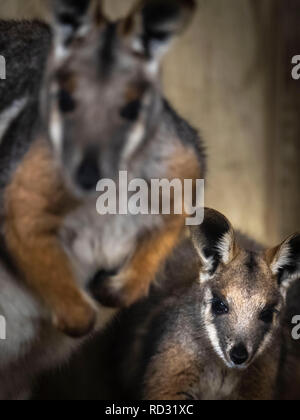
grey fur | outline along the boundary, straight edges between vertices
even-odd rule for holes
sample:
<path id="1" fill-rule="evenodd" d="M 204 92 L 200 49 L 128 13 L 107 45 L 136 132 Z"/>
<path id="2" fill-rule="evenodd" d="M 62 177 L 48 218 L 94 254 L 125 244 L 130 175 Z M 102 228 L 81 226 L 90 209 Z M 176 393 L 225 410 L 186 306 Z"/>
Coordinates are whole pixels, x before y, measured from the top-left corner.
<path id="1" fill-rule="evenodd" d="M 0 139 L 0 198 L 3 194 L 3 190 L 9 181 L 11 174 L 18 164 L 32 143 L 35 131 L 39 123 L 39 96 L 45 68 L 47 57 L 49 53 L 51 44 L 51 32 L 48 26 L 39 22 L 26 22 L 0 21 L 0 54 L 6 58 L 7 72 L 7 79 L 0 81 L 0 95 L 1 99 L 0 108 L 0 120 L 2 115 L 5 114 L 15 101 L 20 101 L 27 97 L 27 105 L 20 112 L 7 128 Z"/>

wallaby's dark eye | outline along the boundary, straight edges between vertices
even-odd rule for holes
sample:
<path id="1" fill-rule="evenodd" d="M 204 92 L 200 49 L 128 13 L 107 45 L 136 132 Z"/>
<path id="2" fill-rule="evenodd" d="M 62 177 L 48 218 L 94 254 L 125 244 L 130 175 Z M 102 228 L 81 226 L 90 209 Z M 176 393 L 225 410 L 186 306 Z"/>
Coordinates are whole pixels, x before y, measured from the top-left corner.
<path id="1" fill-rule="evenodd" d="M 130 121 L 134 121 L 138 118 L 141 108 L 142 105 L 141 100 L 137 99 L 138 100 L 135 100 L 126 105 L 121 111 L 121 117 Z"/>
<path id="2" fill-rule="evenodd" d="M 69 113 L 74 111 L 76 107 L 76 105 L 75 101 L 67 90 L 63 89 L 61 89 L 58 94 L 58 98 L 59 108 L 61 112 L 65 113 Z"/>
<path id="3" fill-rule="evenodd" d="M 271 324 L 272 323 L 274 319 L 274 315 L 276 312 L 276 310 L 271 308 L 263 311 L 260 315 L 260 320 L 267 324 Z"/>
<path id="4" fill-rule="evenodd" d="M 228 313 L 229 311 L 229 309 L 227 305 L 220 299 L 216 297 L 215 297 L 212 302 L 212 310 L 215 315 L 224 315 Z"/>

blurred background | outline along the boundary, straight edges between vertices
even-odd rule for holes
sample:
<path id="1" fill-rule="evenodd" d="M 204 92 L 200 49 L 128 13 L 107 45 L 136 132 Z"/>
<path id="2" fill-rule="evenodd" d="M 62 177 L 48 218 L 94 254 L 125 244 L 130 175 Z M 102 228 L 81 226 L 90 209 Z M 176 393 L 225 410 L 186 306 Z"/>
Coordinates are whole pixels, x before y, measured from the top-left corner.
<path id="1" fill-rule="evenodd" d="M 293 55 L 300 54 L 300 0 L 198 0 L 199 8 L 191 28 L 166 60 L 163 74 L 166 94 L 181 114 L 200 130 L 206 144 L 209 157 L 209 170 L 206 187 L 206 204 L 223 212 L 242 230 L 267 244 L 277 243 L 292 232 L 300 229 L 300 167 L 299 163 L 300 149 L 300 81 L 294 81 L 291 76 Z M 48 0 L 0 0 L 0 18 L 33 18 L 49 19 Z M 106 11 L 113 17 L 119 17 L 127 13 L 135 0 L 106 0 Z"/>

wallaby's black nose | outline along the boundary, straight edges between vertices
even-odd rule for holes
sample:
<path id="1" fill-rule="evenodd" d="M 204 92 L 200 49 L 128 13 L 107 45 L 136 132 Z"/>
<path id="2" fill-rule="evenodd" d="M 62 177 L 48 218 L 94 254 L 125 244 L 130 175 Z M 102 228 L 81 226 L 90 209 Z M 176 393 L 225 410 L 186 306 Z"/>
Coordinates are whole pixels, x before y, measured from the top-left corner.
<path id="1" fill-rule="evenodd" d="M 249 356 L 248 352 L 245 346 L 241 343 L 233 348 L 230 353 L 231 360 L 232 360 L 235 365 L 239 365 L 238 366 L 243 364 L 248 360 Z"/>
<path id="2" fill-rule="evenodd" d="M 85 191 L 89 191 L 96 190 L 97 185 L 100 180 L 101 176 L 98 163 L 98 156 L 93 153 L 89 153 L 84 159 L 79 167 L 77 171 L 76 178 L 76 182 L 79 186 L 79 187 Z"/>

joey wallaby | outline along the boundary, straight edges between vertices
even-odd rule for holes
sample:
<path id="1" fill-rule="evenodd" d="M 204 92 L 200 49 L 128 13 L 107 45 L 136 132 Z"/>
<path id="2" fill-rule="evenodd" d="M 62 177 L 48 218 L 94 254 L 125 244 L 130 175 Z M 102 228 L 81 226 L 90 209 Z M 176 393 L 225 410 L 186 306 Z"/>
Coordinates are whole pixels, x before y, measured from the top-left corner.
<path id="1" fill-rule="evenodd" d="M 99 216 L 96 211 L 96 187 L 99 180 L 105 178 L 117 181 L 120 171 L 127 171 L 129 179 L 142 178 L 148 182 L 152 179 L 202 179 L 205 172 L 205 158 L 202 144 L 195 130 L 177 115 L 162 95 L 160 80 L 160 63 L 173 39 L 182 33 L 192 17 L 196 2 L 192 0 L 140 0 L 126 18 L 112 23 L 105 17 L 100 1 L 56 0 L 54 4 L 55 21 L 51 32 L 47 26 L 37 22 L 0 22 L 0 53 L 7 57 L 7 80 L 0 82 L 0 96 L 5 99 L 0 106 L 0 128 L 3 132 L 0 149 L 1 171 L 2 230 L 6 252 L 10 255 L 19 274 L 29 288 L 50 310 L 54 325 L 63 332 L 73 337 L 83 336 L 89 332 L 94 324 L 96 308 L 89 294 L 107 307 L 127 306 L 146 295 L 160 265 L 175 246 L 184 225 L 185 215 L 111 215 Z"/>
<path id="2" fill-rule="evenodd" d="M 278 394 L 278 380 L 282 374 L 287 334 L 292 334 L 285 321 L 286 296 L 289 288 L 300 276 L 300 234 L 295 234 L 275 248 L 267 250 L 234 231 L 228 220 L 222 214 L 206 208 L 204 221 L 201 226 L 192 228 L 191 233 L 192 240 L 185 243 L 176 251 L 166 275 L 171 289 L 175 279 L 179 287 L 170 292 L 156 292 L 150 299 L 140 303 L 128 310 L 119 324 L 123 332 L 123 337 L 117 334 L 114 344 L 120 363 L 116 367 L 122 392 L 129 398 L 141 398 L 153 400 L 178 400 L 182 399 L 209 400 L 252 400 L 281 398 Z"/>

